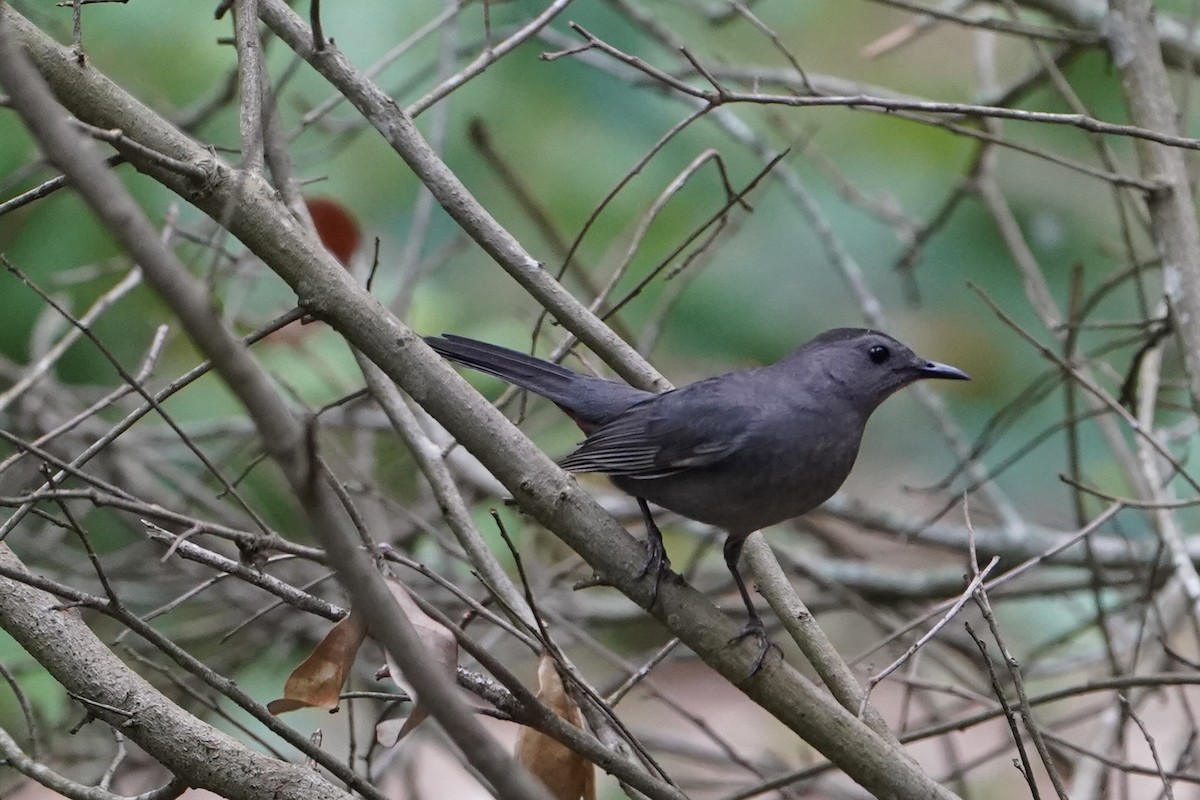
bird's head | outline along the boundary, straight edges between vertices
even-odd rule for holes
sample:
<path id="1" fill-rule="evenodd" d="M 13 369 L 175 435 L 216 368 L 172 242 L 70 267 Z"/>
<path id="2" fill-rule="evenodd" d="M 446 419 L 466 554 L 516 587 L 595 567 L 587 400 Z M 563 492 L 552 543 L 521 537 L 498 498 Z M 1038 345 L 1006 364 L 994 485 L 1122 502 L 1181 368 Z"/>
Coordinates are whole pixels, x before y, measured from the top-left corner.
<path id="1" fill-rule="evenodd" d="M 853 328 L 837 328 L 821 334 L 795 352 L 787 361 L 800 365 L 802 372 L 810 376 L 809 380 L 826 382 L 831 392 L 854 402 L 856 406 L 869 413 L 894 392 L 918 380 L 936 378 L 968 381 L 970 376 L 956 367 L 922 358 L 901 342 L 885 334 L 873 330 Z"/>

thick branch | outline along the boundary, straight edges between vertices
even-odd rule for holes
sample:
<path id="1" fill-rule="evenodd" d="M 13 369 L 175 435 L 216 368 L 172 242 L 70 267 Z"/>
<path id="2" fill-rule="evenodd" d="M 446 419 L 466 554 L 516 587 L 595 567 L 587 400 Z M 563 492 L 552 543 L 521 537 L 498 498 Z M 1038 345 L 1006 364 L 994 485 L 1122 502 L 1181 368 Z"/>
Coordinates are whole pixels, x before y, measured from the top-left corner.
<path id="1" fill-rule="evenodd" d="M 233 800 L 258 800 L 269 786 L 271 796 L 280 800 L 346 800 L 350 797 L 304 765 L 286 763 L 251 750 L 182 709 L 129 668 L 92 633 L 76 611 L 64 609 L 56 597 L 9 577 L 0 576 L 0 627 L 10 635 L 70 693 L 88 701 L 87 712 L 119 730 L 190 786 L 207 788 Z M 26 572 L 25 567 L 6 545 L 0 544 L 0 570 L 11 575 Z"/>

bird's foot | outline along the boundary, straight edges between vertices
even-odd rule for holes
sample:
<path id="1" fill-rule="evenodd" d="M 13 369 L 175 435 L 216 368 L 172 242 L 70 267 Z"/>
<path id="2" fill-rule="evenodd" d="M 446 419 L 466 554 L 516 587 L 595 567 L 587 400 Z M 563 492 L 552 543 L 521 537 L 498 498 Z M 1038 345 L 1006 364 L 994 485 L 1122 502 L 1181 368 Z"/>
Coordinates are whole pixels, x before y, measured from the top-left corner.
<path id="1" fill-rule="evenodd" d="M 642 578 L 654 572 L 655 578 L 648 607 L 652 607 L 657 600 L 659 589 L 664 579 L 672 575 L 670 560 L 666 553 L 661 537 L 650 535 L 647 541 L 647 556 L 637 574 L 637 578 Z"/>
<path id="2" fill-rule="evenodd" d="M 752 637 L 756 640 L 757 646 L 756 653 L 749 670 L 744 677 L 749 679 L 761 669 L 768 652 L 773 649 L 782 656 L 781 648 L 769 639 L 761 618 L 756 615 L 751 617 L 741 632 L 730 640 L 731 645 L 739 643 L 743 640 Z"/>

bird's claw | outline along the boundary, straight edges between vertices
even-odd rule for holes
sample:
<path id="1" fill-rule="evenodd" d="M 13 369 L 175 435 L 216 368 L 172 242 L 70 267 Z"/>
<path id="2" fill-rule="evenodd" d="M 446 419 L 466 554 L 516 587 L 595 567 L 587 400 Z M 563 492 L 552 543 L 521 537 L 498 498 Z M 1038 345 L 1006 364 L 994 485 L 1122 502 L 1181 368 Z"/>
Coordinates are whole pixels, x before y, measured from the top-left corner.
<path id="1" fill-rule="evenodd" d="M 672 574 L 670 560 L 666 553 L 661 537 L 650 536 L 647 541 L 647 556 L 637 574 L 637 578 L 641 579 L 653 571 L 656 575 L 648 607 L 652 607 L 657 599 L 660 586 L 665 578 Z"/>
<path id="2" fill-rule="evenodd" d="M 768 652 L 773 649 L 782 656 L 782 652 L 779 646 L 770 640 L 767 635 L 761 618 L 756 616 L 751 618 L 741 632 L 732 638 L 729 643 L 733 645 L 739 643 L 745 639 L 753 637 L 757 643 L 757 650 L 750 668 L 744 678 L 749 678 L 758 672 L 761 668 Z"/>

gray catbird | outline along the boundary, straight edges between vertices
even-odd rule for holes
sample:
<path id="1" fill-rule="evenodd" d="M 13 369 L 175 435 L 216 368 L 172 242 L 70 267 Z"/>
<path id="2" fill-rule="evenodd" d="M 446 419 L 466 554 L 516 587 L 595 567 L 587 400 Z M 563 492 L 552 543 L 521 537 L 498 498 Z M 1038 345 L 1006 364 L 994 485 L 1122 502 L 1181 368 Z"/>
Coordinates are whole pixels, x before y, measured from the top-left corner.
<path id="1" fill-rule="evenodd" d="M 728 532 L 723 553 L 750 618 L 740 638 L 755 636 L 760 646 L 752 671 L 756 671 L 770 645 L 737 566 L 745 538 L 755 530 L 799 516 L 824 502 L 843 484 L 855 460 L 866 422 L 880 403 L 900 388 L 924 378 L 969 379 L 968 375 L 955 367 L 919 358 L 911 349 L 885 334 L 865 329 L 841 328 L 827 331 L 771 366 L 725 373 L 657 395 L 618 382 L 582 374 L 525 353 L 458 336 L 427 337 L 427 343 L 445 357 L 548 398 L 566 412 L 588 435 L 578 448 L 559 463 L 568 471 L 606 473 L 615 485 L 638 500 L 648 529 L 648 556 L 640 574 L 656 569 L 659 578 L 670 570 L 661 538 L 646 501 Z"/>

